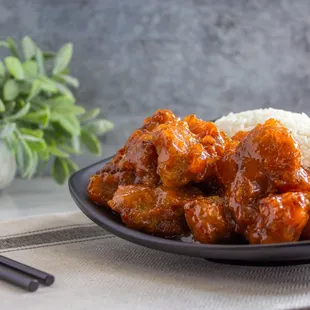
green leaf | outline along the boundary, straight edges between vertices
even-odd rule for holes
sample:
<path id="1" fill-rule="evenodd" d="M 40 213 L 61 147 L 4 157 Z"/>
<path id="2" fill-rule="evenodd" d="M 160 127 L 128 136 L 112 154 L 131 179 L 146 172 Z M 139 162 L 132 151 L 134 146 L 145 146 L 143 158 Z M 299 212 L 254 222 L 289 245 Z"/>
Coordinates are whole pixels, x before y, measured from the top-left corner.
<path id="1" fill-rule="evenodd" d="M 85 130 L 82 130 L 81 133 L 81 140 L 84 146 L 92 153 L 99 156 L 101 153 L 101 147 L 100 142 L 94 134 Z"/>
<path id="2" fill-rule="evenodd" d="M 21 134 L 21 136 L 25 141 L 30 142 L 39 142 L 43 140 L 42 138 L 39 138 L 35 136 L 27 134 Z"/>
<path id="3" fill-rule="evenodd" d="M 66 67 L 65 69 L 61 71 L 61 74 L 65 75 L 69 75 L 70 73 L 70 68 Z"/>
<path id="4" fill-rule="evenodd" d="M 15 57 L 9 56 L 10 57 L 6 57 L 4 61 L 7 68 L 11 75 L 17 80 L 23 80 L 25 76 L 24 73 L 22 65 L 19 59 Z"/>
<path id="5" fill-rule="evenodd" d="M 68 166 L 70 173 L 71 174 L 79 170 L 79 169 L 78 165 L 68 158 L 69 159 L 64 159 L 66 162 Z"/>
<path id="6" fill-rule="evenodd" d="M 19 89 L 18 85 L 16 81 L 12 79 L 10 79 L 6 81 L 3 88 L 3 96 L 4 100 L 9 101 L 13 100 L 17 97 L 19 93 Z"/>
<path id="7" fill-rule="evenodd" d="M 82 114 L 86 111 L 85 110 L 83 107 L 75 105 L 60 105 L 56 104 L 54 105 L 50 105 L 52 114 L 52 120 L 57 120 L 58 118 L 58 114 L 66 115 L 70 115 L 72 114 L 77 115 Z"/>
<path id="8" fill-rule="evenodd" d="M 36 50 L 36 54 L 35 56 L 38 67 L 38 70 L 41 75 L 45 75 L 44 58 L 42 51 L 38 48 Z"/>
<path id="9" fill-rule="evenodd" d="M 27 142 L 20 138 L 18 142 L 17 149 L 16 158 L 18 169 L 20 173 L 23 178 L 27 176 L 28 173 L 31 168 L 32 164 L 32 153 L 30 148 Z"/>
<path id="10" fill-rule="evenodd" d="M 69 156 L 69 154 L 61 150 L 55 146 L 51 146 L 53 145 L 49 146 L 48 145 L 48 150 L 51 154 L 61 158 L 68 158 Z"/>
<path id="11" fill-rule="evenodd" d="M 76 105 L 73 105 L 70 109 L 71 113 L 75 114 L 76 115 L 81 115 L 85 113 L 86 111 L 84 107 Z"/>
<path id="12" fill-rule="evenodd" d="M 45 59 L 47 60 L 53 58 L 56 56 L 56 53 L 51 51 L 43 51 L 44 60 Z"/>
<path id="13" fill-rule="evenodd" d="M 17 153 L 17 148 L 19 141 L 16 136 L 15 132 L 11 132 L 13 133 L 11 135 L 4 138 L 4 140 L 6 143 L 9 149 L 12 153 L 12 154 L 15 158 Z"/>
<path id="14" fill-rule="evenodd" d="M 73 50 L 73 45 L 72 43 L 68 43 L 63 46 L 60 49 L 57 53 L 55 60 L 54 68 L 53 71 L 53 75 L 55 75 L 59 73 L 66 68 L 70 61 L 72 56 Z"/>
<path id="15" fill-rule="evenodd" d="M 84 127 L 87 131 L 91 132 L 97 136 L 101 136 L 108 132 L 108 131 L 112 130 L 114 126 L 113 123 L 107 120 L 103 119 L 99 119 L 94 121 L 93 121 L 84 126 Z"/>
<path id="16" fill-rule="evenodd" d="M 44 133 L 43 130 L 39 129 L 20 128 L 19 129 L 20 133 L 24 135 L 28 135 L 38 138 L 43 138 Z"/>
<path id="17" fill-rule="evenodd" d="M 32 59 L 36 54 L 36 50 L 37 48 L 35 42 L 28 36 L 27 36 L 22 39 L 22 47 L 25 59 L 28 60 Z"/>
<path id="18" fill-rule="evenodd" d="M 9 44 L 5 41 L 0 41 L 0 47 L 4 47 L 9 48 Z"/>
<path id="19" fill-rule="evenodd" d="M 5 112 L 6 108 L 2 100 L 0 98 L 0 113 L 1 113 Z"/>
<path id="20" fill-rule="evenodd" d="M 13 77 L 15 77 L 15 79 L 20 80 L 24 79 L 24 73 L 22 65 L 19 59 L 15 57 L 9 56 L 10 57 L 6 57 L 4 61 L 8 70 Z"/>
<path id="21" fill-rule="evenodd" d="M 16 128 L 16 124 L 14 123 L 7 123 L 9 124 L 0 125 L 0 139 L 2 139 L 10 137 L 15 130 Z"/>
<path id="22" fill-rule="evenodd" d="M 58 142 L 59 143 L 63 143 L 65 140 L 65 143 L 69 143 L 66 141 L 71 138 L 71 136 L 57 121 L 53 121 L 51 120 L 51 123 L 49 127 L 50 130 L 48 134 L 52 135 Z M 51 114 L 51 118 L 52 120 L 52 112 Z"/>
<path id="23" fill-rule="evenodd" d="M 41 152 L 47 150 L 47 145 L 45 141 L 43 140 L 45 139 L 39 139 L 35 140 L 27 140 L 28 143 L 32 151 Z"/>
<path id="24" fill-rule="evenodd" d="M 39 161 L 38 153 L 37 152 L 33 152 L 32 155 L 33 155 L 32 158 L 32 163 L 28 171 L 27 172 L 27 179 L 32 179 L 35 174 L 36 173 Z"/>
<path id="25" fill-rule="evenodd" d="M 12 53 L 15 57 L 20 58 L 18 51 L 16 42 L 10 37 L 7 39 L 8 45 L 8 46 L 10 49 Z"/>
<path id="26" fill-rule="evenodd" d="M 6 116 L 11 114 L 11 111 L 12 113 L 15 108 L 16 104 L 16 102 L 15 101 L 11 101 L 6 103 L 5 102 L 6 110 L 4 114 Z"/>
<path id="27" fill-rule="evenodd" d="M 44 76 L 40 76 L 37 80 L 40 85 L 41 90 L 42 90 L 49 93 L 57 93 L 58 91 L 58 89 L 54 83 L 54 81 L 50 79 L 49 78 Z"/>
<path id="28" fill-rule="evenodd" d="M 61 74 L 57 75 L 53 78 L 55 79 L 65 83 L 72 87 L 77 88 L 79 87 L 79 83 L 78 79 L 75 78 L 69 75 Z"/>
<path id="29" fill-rule="evenodd" d="M 60 146 L 59 144 L 59 148 L 63 150 L 68 153 L 76 154 L 77 155 L 81 154 L 81 152 L 76 150 L 74 150 L 76 149 L 70 146 L 65 144 L 61 144 Z"/>
<path id="30" fill-rule="evenodd" d="M 28 60 L 30 61 L 27 61 L 22 64 L 25 76 L 28 78 L 33 78 L 37 76 L 38 72 L 38 66 L 36 62 L 32 60 Z"/>
<path id="31" fill-rule="evenodd" d="M 31 112 L 27 114 L 23 117 L 23 121 L 41 125 L 44 127 L 45 127 L 48 125 L 50 117 L 50 111 L 47 106 L 47 108 L 33 112 Z"/>
<path id="32" fill-rule="evenodd" d="M 75 99 L 72 93 L 69 88 L 64 85 L 60 83 L 58 83 L 55 81 L 54 80 L 54 85 L 60 93 L 70 98 L 75 101 Z"/>
<path id="33" fill-rule="evenodd" d="M 60 107 L 64 105 L 70 105 L 70 106 L 74 104 L 74 100 L 73 99 L 66 96 L 56 96 L 56 97 L 49 99 L 46 101 L 44 102 L 51 107 L 56 108 Z"/>
<path id="34" fill-rule="evenodd" d="M 22 108 L 18 110 L 18 112 L 12 115 L 6 117 L 7 120 L 11 120 L 10 121 L 19 119 L 25 116 L 29 111 L 31 106 L 30 102 L 27 102 Z"/>
<path id="35" fill-rule="evenodd" d="M 54 115 L 54 121 L 58 122 L 60 126 L 70 134 L 73 135 L 79 135 L 80 133 L 80 124 L 76 116 L 74 115 L 67 115 L 57 114 L 57 118 L 55 114 Z"/>
<path id="36" fill-rule="evenodd" d="M 100 114 L 100 109 L 98 108 L 94 108 L 96 109 L 93 109 L 84 113 L 83 115 L 79 116 L 80 121 L 83 122 L 91 120 L 95 118 Z"/>
<path id="37" fill-rule="evenodd" d="M 0 77 L 4 77 L 6 72 L 4 65 L 0 60 Z"/>
<path id="38" fill-rule="evenodd" d="M 61 158 L 55 157 L 51 170 L 51 173 L 53 177 L 58 184 L 62 184 L 66 181 L 70 174 L 67 162 Z"/>
<path id="39" fill-rule="evenodd" d="M 32 84 L 30 92 L 27 98 L 28 101 L 29 99 L 29 101 L 36 97 L 40 92 L 41 90 L 41 85 L 42 85 L 40 81 L 36 80 L 32 83 Z"/>
<path id="40" fill-rule="evenodd" d="M 32 86 L 30 83 L 26 82 L 20 82 L 19 84 L 18 82 L 19 90 L 20 94 L 26 96 L 30 93 Z"/>
<path id="41" fill-rule="evenodd" d="M 72 146 L 77 153 L 80 153 L 80 148 L 81 150 L 80 143 L 80 137 L 77 135 L 73 135 L 71 139 L 71 142 Z"/>
<path id="42" fill-rule="evenodd" d="M 47 147 L 46 149 L 40 150 L 37 151 L 39 156 L 39 159 L 42 161 L 46 162 L 48 161 L 50 157 L 50 154 Z"/>

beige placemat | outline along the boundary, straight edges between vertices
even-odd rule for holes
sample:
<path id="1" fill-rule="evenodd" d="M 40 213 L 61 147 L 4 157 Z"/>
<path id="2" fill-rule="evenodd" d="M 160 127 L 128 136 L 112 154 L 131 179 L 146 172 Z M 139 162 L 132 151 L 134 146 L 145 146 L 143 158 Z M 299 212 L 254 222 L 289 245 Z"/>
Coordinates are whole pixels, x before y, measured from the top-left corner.
<path id="1" fill-rule="evenodd" d="M 7 222 L 0 222 L 0 253 L 9 257 L 52 273 L 56 276 L 56 283 L 50 288 L 41 287 L 36 293 L 28 293 L 0 281 L 0 309 L 46 309 L 165 309 L 287 309 L 310 306 L 309 274 L 310 266 L 306 265 L 283 267 L 250 267 L 221 265 L 201 259 L 169 254 L 145 248 L 128 242 L 114 236 L 94 225 L 81 213 L 66 214 L 37 217 Z"/>

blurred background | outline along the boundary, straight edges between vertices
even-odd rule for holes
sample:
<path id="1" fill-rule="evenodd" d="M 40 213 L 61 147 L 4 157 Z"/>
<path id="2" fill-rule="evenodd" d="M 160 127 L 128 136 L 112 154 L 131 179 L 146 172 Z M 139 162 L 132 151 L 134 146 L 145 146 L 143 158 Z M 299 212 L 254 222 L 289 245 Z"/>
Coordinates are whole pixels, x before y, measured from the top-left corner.
<path id="1" fill-rule="evenodd" d="M 271 1 L 191 0 L 56 0 L 0 0 L 0 39 L 10 36 L 19 41 L 25 35 L 32 37 L 42 48 L 56 50 L 67 41 L 74 42 L 74 52 L 71 66 L 72 74 L 80 80 L 80 87 L 76 94 L 79 103 L 89 108 L 100 106 L 104 117 L 114 122 L 115 128 L 103 138 L 103 158 L 112 155 L 125 141 L 131 131 L 140 125 L 144 117 L 153 113 L 159 108 L 171 109 L 180 116 L 193 113 L 204 119 L 213 119 L 228 113 L 257 108 L 274 107 L 293 111 L 310 113 L 310 0 L 290 1 L 275 0 Z M 84 166 L 98 159 L 87 154 L 78 158 L 79 165 Z"/>

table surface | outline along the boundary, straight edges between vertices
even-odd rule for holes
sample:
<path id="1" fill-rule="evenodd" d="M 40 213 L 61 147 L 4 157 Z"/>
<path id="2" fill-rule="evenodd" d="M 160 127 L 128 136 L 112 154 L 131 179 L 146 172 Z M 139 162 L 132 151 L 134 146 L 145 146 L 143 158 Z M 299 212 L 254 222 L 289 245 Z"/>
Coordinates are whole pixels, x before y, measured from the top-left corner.
<path id="1" fill-rule="evenodd" d="M 77 207 L 71 198 L 67 184 L 60 186 L 56 184 L 51 178 L 45 177 L 47 178 L 40 178 L 32 180 L 25 180 L 17 179 L 6 189 L 0 192 L 0 221 L 30 216 L 40 215 L 53 213 L 73 211 L 77 210 Z"/>

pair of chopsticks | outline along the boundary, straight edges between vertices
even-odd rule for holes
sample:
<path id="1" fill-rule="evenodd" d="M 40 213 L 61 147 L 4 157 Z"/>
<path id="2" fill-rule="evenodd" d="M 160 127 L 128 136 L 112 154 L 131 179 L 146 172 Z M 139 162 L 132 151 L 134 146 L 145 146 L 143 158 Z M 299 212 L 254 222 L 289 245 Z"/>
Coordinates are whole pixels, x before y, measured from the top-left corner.
<path id="1" fill-rule="evenodd" d="M 38 288 L 40 283 L 46 286 L 49 286 L 53 284 L 55 279 L 53 275 L 44 272 L 29 266 L 23 264 L 8 258 L 0 255 L 0 280 L 2 280 L 26 290 L 30 292 L 35 292 Z"/>

